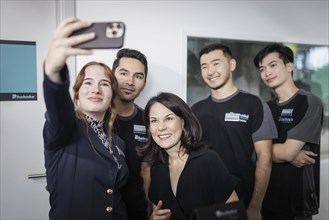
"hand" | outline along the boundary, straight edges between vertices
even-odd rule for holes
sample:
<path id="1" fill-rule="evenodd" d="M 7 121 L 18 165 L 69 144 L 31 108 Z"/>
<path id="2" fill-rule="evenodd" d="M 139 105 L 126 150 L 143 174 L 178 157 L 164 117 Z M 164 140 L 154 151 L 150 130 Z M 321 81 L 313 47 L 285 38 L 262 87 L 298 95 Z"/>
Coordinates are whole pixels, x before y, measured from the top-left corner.
<path id="1" fill-rule="evenodd" d="M 251 207 L 249 206 L 247 210 L 247 215 L 248 219 L 253 220 L 260 220 L 262 219 L 261 212 L 259 208 Z"/>
<path id="2" fill-rule="evenodd" d="M 163 204 L 164 203 L 160 200 L 157 205 L 153 210 L 151 217 L 150 215 L 150 220 L 170 220 L 171 212 L 171 210 L 169 209 L 161 209 L 161 208 Z"/>
<path id="3" fill-rule="evenodd" d="M 82 55 L 91 54 L 91 50 L 82 49 L 72 47 L 78 44 L 92 39 L 95 37 L 95 33 L 91 33 L 78 35 L 74 36 L 69 36 L 75 31 L 89 26 L 92 24 L 89 22 L 84 22 L 77 19 L 77 18 L 72 17 L 63 20 L 59 25 L 53 35 L 52 40 L 45 62 L 45 73 L 51 76 L 51 75 L 58 74 L 65 64 L 68 57 L 72 55 Z"/>
<path id="4" fill-rule="evenodd" d="M 311 151 L 303 150 L 301 150 L 298 154 L 290 163 L 296 167 L 300 168 L 306 165 L 310 165 L 315 163 L 315 160 L 311 157 L 315 157 L 318 155 Z"/>

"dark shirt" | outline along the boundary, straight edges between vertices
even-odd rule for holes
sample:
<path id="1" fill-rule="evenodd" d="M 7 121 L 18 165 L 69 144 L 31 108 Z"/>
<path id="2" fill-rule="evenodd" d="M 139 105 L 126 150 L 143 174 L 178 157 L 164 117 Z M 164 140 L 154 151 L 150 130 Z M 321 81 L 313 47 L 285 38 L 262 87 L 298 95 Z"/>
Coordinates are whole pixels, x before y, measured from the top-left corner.
<path id="1" fill-rule="evenodd" d="M 248 207 L 254 189 L 256 162 L 256 156 L 254 143 L 258 141 L 272 139 L 277 137 L 277 131 L 269 108 L 266 103 L 262 101 L 258 96 L 239 90 L 227 98 L 217 100 L 210 96 L 192 106 L 192 110 L 200 122 L 203 131 L 202 134 L 203 141 L 207 144 L 219 154 L 223 160 L 229 172 L 238 177 L 241 181 L 237 187 L 236 191 L 240 199 L 244 201 L 245 207 Z"/>
<path id="2" fill-rule="evenodd" d="M 305 146 L 308 146 L 310 150 L 319 155 L 313 159 L 317 160 L 314 165 L 310 165 L 299 168 L 295 167 L 289 162 L 277 163 L 273 163 L 270 181 L 268 187 L 264 200 L 263 206 L 266 210 L 288 216 L 303 216 L 303 203 L 306 199 L 303 196 L 303 180 L 305 173 L 305 169 L 312 169 L 312 176 L 318 201 L 319 203 L 319 194 L 320 144 L 321 131 L 323 112 L 323 106 L 321 100 L 312 94 L 303 90 L 299 90 L 299 92 L 289 100 L 283 103 L 278 103 L 276 99 L 271 100 L 268 103 L 278 130 L 278 138 L 274 139 L 272 143 L 283 143 L 288 139 L 293 139 L 305 142 Z"/>
<path id="3" fill-rule="evenodd" d="M 218 154 L 212 150 L 207 148 L 202 148 L 198 150 L 190 153 L 184 168 L 179 178 L 177 187 L 176 196 L 174 195 L 171 187 L 169 169 L 168 165 L 161 162 L 154 163 L 151 169 L 151 182 L 149 192 L 149 197 L 153 204 L 157 204 L 159 200 L 163 200 L 163 209 L 170 209 L 172 213 L 171 220 L 188 220 L 190 217 L 194 208 L 206 206 L 218 203 L 225 203 L 233 192 L 237 184 L 238 180 L 236 177 L 230 175 L 225 166 L 222 160 Z M 168 161 L 168 156 L 167 156 L 166 160 Z"/>
<path id="4" fill-rule="evenodd" d="M 118 135 L 125 141 L 126 145 L 126 151 L 127 163 L 129 170 L 129 178 L 126 185 L 122 188 L 123 198 L 127 206 L 128 214 L 130 220 L 147 220 L 147 202 L 146 197 L 143 186 L 143 180 L 140 174 L 141 172 L 141 162 L 142 158 L 138 156 L 136 152 L 136 148 L 143 145 L 147 142 L 148 138 L 148 134 L 144 125 L 143 120 L 143 110 L 139 106 L 135 105 L 135 110 L 132 116 L 128 117 L 122 117 L 118 115 L 116 119 L 114 132 Z"/>

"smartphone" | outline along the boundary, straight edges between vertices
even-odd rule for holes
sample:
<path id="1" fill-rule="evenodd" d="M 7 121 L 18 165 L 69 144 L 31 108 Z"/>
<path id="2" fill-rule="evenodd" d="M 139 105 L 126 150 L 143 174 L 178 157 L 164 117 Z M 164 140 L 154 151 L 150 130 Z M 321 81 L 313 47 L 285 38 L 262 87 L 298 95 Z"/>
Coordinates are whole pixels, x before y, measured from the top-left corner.
<path id="1" fill-rule="evenodd" d="M 119 48 L 123 47 L 125 32 L 125 25 L 123 22 L 119 21 L 114 21 L 116 22 L 96 22 L 87 28 L 82 29 L 74 32 L 72 35 L 77 35 L 85 33 L 94 32 L 95 32 L 95 36 L 96 35 L 94 39 L 74 46 L 76 47 L 86 49 L 104 49 Z"/>

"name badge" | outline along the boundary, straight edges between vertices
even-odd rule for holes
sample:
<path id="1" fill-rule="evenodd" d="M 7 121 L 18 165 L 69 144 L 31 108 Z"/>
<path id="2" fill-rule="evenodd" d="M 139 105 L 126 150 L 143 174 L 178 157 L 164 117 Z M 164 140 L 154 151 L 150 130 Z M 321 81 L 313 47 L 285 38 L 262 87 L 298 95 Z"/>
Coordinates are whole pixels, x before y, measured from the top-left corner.
<path id="1" fill-rule="evenodd" d="M 143 125 L 138 125 L 134 124 L 133 129 L 133 133 L 142 134 L 146 134 L 146 127 Z"/>
<path id="2" fill-rule="evenodd" d="M 281 116 L 284 116 L 282 117 L 287 116 L 285 117 L 289 116 L 292 116 L 293 112 L 293 109 L 283 109 L 281 113 Z"/>
<path id="3" fill-rule="evenodd" d="M 238 122 L 239 120 L 239 115 L 241 114 L 237 113 L 229 112 L 231 113 L 226 113 L 225 116 L 225 121 L 231 121 Z"/>

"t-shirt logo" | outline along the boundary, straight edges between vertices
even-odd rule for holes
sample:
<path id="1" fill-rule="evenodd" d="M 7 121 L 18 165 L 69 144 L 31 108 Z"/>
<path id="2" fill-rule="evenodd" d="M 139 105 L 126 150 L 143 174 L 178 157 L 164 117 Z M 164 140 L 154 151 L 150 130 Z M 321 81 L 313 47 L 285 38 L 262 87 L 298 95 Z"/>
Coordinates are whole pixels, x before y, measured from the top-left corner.
<path id="1" fill-rule="evenodd" d="M 281 113 L 281 116 L 284 117 L 292 116 L 293 112 L 293 109 L 283 109 Z"/>
<path id="2" fill-rule="evenodd" d="M 143 125 L 138 125 L 134 124 L 133 127 L 133 133 L 142 134 L 146 134 L 146 127 Z"/>
<path id="3" fill-rule="evenodd" d="M 249 114 L 236 113 L 230 112 L 231 113 L 226 113 L 225 115 L 225 119 L 224 119 L 225 121 L 238 122 L 247 122 L 247 121 L 249 118 Z"/>
<path id="4" fill-rule="evenodd" d="M 139 142 L 147 142 L 148 141 L 148 137 L 144 136 L 142 136 L 135 134 L 134 139 Z"/>
<path id="5" fill-rule="evenodd" d="M 146 131 L 146 127 L 143 125 L 138 125 L 134 124 L 133 128 L 133 132 L 135 135 L 134 134 L 134 139 L 139 142 L 147 142 L 148 140 L 147 132 Z"/>
<path id="6" fill-rule="evenodd" d="M 292 117 L 293 113 L 293 109 L 283 109 L 281 113 L 281 117 L 280 115 L 278 121 L 282 123 L 288 123 L 288 124 L 293 122 L 293 118 Z"/>

